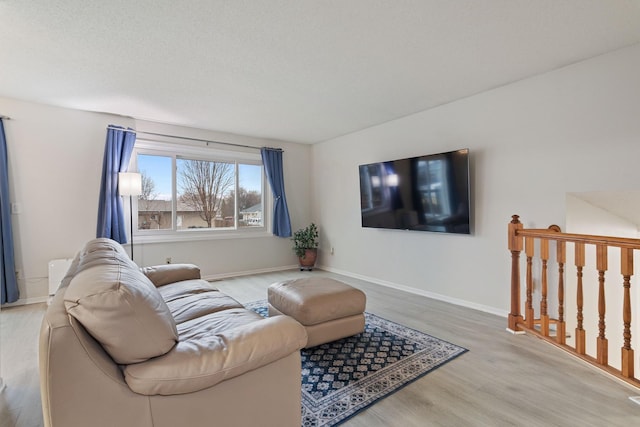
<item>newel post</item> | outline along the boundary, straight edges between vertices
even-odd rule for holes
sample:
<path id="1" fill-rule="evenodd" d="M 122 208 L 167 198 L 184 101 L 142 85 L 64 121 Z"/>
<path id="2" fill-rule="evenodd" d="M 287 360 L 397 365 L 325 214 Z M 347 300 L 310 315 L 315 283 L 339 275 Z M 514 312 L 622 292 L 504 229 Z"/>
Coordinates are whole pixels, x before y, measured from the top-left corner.
<path id="1" fill-rule="evenodd" d="M 511 253 L 512 260 L 511 277 L 511 310 L 508 319 L 508 329 L 513 332 L 520 330 L 517 324 L 523 321 L 520 311 L 520 261 L 519 263 L 520 253 L 523 249 L 523 237 L 518 235 L 518 230 L 522 230 L 523 226 L 519 219 L 519 215 L 512 215 L 512 219 L 508 226 L 508 247 Z"/>

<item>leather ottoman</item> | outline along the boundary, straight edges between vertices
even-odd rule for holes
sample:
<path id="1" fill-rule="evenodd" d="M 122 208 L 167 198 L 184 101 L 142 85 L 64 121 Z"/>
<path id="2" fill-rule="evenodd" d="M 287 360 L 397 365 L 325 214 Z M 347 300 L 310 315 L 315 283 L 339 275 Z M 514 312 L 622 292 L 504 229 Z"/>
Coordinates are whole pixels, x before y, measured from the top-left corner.
<path id="1" fill-rule="evenodd" d="M 308 336 L 306 348 L 311 347 L 363 332 L 365 323 L 364 314 L 366 303 L 366 295 L 361 291 L 342 282 L 330 278 L 320 277 L 305 278 L 273 283 L 268 289 L 268 307 L 270 316 L 284 314 L 294 318 L 306 328 Z"/>

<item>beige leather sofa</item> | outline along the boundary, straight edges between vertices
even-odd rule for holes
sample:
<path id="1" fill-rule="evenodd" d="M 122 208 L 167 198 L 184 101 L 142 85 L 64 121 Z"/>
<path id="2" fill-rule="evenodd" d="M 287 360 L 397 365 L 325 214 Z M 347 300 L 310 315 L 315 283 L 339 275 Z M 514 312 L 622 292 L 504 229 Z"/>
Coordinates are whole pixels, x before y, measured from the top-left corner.
<path id="1" fill-rule="evenodd" d="M 78 253 L 44 317 L 40 336 L 39 361 L 44 422 L 46 427 L 129 426 L 141 427 L 212 426 L 299 426 L 301 421 L 300 348 L 305 346 L 307 338 L 304 328 L 289 316 L 279 316 L 266 319 L 244 308 L 236 301 L 201 279 L 199 269 L 192 265 L 166 265 L 140 269 L 132 262 L 119 244 L 106 238 L 91 241 Z"/>

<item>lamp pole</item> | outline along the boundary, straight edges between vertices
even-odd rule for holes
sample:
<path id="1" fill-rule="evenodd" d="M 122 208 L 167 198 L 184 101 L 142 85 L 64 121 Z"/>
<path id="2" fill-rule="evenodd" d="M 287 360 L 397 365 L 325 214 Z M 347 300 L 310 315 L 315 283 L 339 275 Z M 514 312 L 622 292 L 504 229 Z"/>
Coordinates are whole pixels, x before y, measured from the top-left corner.
<path id="1" fill-rule="evenodd" d="M 132 200 L 133 196 L 129 194 L 130 200 L 130 233 L 131 253 L 131 258 L 132 262 L 134 258 L 134 254 L 133 229 L 133 219 L 132 204 Z"/>
<path id="2" fill-rule="evenodd" d="M 2 377 L 1 358 L 2 339 L 1 328 L 0 329 L 0 392 L 2 392 L 4 390 L 5 386 L 4 381 Z M 1 311 L 1 307 L 0 309 Z"/>

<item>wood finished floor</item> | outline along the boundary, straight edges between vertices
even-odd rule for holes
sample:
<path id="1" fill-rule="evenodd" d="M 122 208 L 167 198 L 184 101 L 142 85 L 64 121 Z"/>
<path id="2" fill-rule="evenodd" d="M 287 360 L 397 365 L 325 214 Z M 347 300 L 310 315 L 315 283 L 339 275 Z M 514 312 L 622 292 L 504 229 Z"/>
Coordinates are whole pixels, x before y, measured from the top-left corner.
<path id="1" fill-rule="evenodd" d="M 640 391 L 605 375 L 536 338 L 522 335 L 515 336 L 505 332 L 506 320 L 496 316 L 384 287 L 359 280 L 321 271 L 305 272 L 288 271 L 235 278 L 214 282 L 220 289 L 243 303 L 266 298 L 266 289 L 272 282 L 303 276 L 326 276 L 336 278 L 361 289 L 367 294 L 367 311 L 467 348 L 468 352 L 377 403 L 344 424 L 351 427 L 403 426 L 640 426 L 640 406 L 629 400 L 629 396 L 640 395 Z M 45 305 L 39 304 L 1 310 L 2 376 L 7 387 L 0 395 L 0 427 L 42 427 L 42 422 L 37 365 L 37 337 Z"/>

